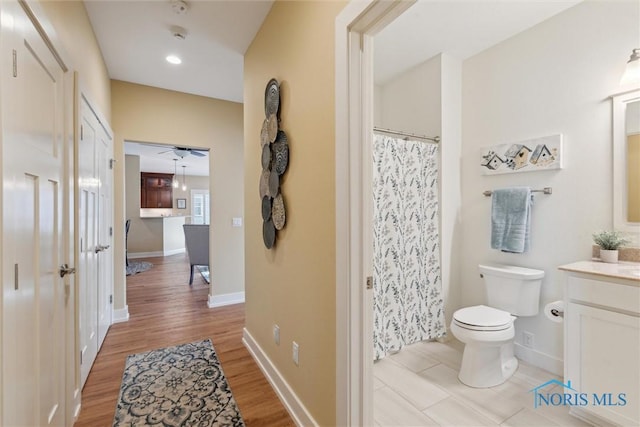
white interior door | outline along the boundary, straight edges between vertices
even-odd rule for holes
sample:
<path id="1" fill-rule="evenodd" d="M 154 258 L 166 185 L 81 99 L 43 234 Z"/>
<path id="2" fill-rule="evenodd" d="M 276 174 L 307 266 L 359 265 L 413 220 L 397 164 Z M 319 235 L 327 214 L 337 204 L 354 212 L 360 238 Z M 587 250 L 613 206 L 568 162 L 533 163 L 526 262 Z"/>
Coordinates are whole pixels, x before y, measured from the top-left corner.
<path id="1" fill-rule="evenodd" d="M 78 141 L 78 222 L 77 227 L 79 239 L 77 243 L 79 250 L 79 321 L 81 383 L 83 387 L 112 322 L 113 266 L 112 232 L 113 203 L 112 199 L 113 177 L 111 162 L 113 155 L 113 145 L 111 135 L 83 94 L 80 98 L 80 137 Z"/>
<path id="2" fill-rule="evenodd" d="M 2 425 L 63 425 L 65 418 L 65 302 L 63 282 L 58 273 L 63 249 L 62 218 L 63 187 L 61 182 L 63 175 L 64 93 L 63 82 L 65 67 L 56 58 L 20 5 L 15 2 L 2 2 L 1 9 L 1 99 L 3 191 L 2 198 L 2 249 L 3 277 L 2 298 Z"/>
<path id="3" fill-rule="evenodd" d="M 112 212 L 113 208 L 112 199 L 113 177 L 111 160 L 113 151 L 112 141 L 101 125 L 97 140 L 97 165 L 100 185 L 99 190 L 98 221 L 98 310 L 98 349 L 101 347 L 112 321 L 113 268 L 113 260 L 112 237 L 113 233 L 112 220 Z"/>
<path id="4" fill-rule="evenodd" d="M 97 355 L 98 349 L 98 252 L 98 237 L 99 181 L 96 171 L 97 124 L 93 119 L 93 115 L 86 103 L 82 102 L 80 108 L 81 132 L 78 141 L 78 162 L 77 166 L 78 178 L 78 217 L 77 232 L 78 240 L 77 245 L 79 253 L 78 270 L 79 287 L 78 291 L 79 311 L 80 369 L 81 373 L 81 385 L 84 386 L 90 370 Z"/>

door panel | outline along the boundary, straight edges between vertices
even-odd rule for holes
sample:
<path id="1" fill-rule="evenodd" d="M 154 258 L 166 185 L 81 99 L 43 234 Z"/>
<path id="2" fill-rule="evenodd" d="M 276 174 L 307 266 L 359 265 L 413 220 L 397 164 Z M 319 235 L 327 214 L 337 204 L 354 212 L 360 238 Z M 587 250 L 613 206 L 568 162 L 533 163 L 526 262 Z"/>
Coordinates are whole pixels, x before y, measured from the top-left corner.
<path id="1" fill-rule="evenodd" d="M 112 307 L 111 296 L 113 292 L 113 251 L 112 234 L 110 230 L 112 226 L 112 197 L 113 175 L 110 166 L 110 160 L 112 156 L 112 146 L 111 141 L 105 133 L 103 129 L 99 128 L 100 133 L 97 144 L 98 150 L 98 170 L 100 183 L 99 198 L 98 226 L 99 244 L 104 249 L 99 252 L 99 258 L 98 267 L 99 271 L 98 280 L 98 349 L 101 347 L 112 321 Z"/>
<path id="2" fill-rule="evenodd" d="M 65 418 L 65 371 L 64 367 L 65 343 L 65 307 L 63 282 L 57 273 L 62 252 L 61 212 L 63 164 L 62 151 L 64 124 L 63 69 L 21 7 L 16 2 L 6 1 L 2 3 L 2 32 L 0 36 L 2 98 L 1 103 L 3 176 L 2 231 L 3 256 L 2 347 L 2 425 L 63 425 Z"/>
<path id="3" fill-rule="evenodd" d="M 97 222 L 98 185 L 95 170 L 96 145 L 95 144 L 96 132 L 92 122 L 86 119 L 86 109 L 82 108 L 82 129 L 78 149 L 78 179 L 79 191 L 78 234 L 79 238 L 78 245 L 80 254 L 78 267 L 79 275 L 79 324 L 81 385 L 84 386 L 90 370 L 98 351 L 97 301 L 98 295 L 98 257 L 95 251 L 97 244 Z"/>

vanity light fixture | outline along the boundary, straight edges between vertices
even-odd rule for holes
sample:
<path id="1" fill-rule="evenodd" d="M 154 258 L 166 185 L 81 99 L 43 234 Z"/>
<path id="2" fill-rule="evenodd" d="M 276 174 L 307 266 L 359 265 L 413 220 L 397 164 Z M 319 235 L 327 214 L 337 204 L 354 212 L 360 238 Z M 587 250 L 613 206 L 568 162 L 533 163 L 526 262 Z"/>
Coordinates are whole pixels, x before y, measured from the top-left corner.
<path id="1" fill-rule="evenodd" d="M 187 189 L 186 181 L 186 177 L 185 173 L 186 167 L 185 165 L 182 165 L 183 171 L 183 178 L 182 191 L 186 191 Z"/>
<path id="2" fill-rule="evenodd" d="M 182 60 L 178 57 L 174 55 L 170 55 L 165 58 L 167 62 L 172 63 L 170 64 L 178 65 L 182 63 Z"/>
<path id="3" fill-rule="evenodd" d="M 636 48 L 632 50 L 630 58 L 627 63 L 626 67 L 625 72 L 621 80 L 621 84 L 624 85 L 635 83 L 640 83 L 640 48 Z"/>
<path id="4" fill-rule="evenodd" d="M 179 186 L 179 184 L 177 174 L 177 163 L 178 159 L 173 159 L 174 161 L 174 175 L 172 184 L 173 188 L 178 188 Z"/>

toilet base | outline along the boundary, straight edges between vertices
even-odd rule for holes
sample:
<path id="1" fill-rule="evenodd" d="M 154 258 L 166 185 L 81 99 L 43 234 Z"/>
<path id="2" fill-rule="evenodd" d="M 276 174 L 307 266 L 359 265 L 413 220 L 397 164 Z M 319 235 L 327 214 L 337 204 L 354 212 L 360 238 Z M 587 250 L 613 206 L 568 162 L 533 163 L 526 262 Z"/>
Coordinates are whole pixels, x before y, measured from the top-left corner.
<path id="1" fill-rule="evenodd" d="M 468 386 L 476 388 L 487 388 L 496 386 L 503 383 L 511 377 L 517 369 L 518 365 L 518 361 L 513 352 L 513 341 L 499 346 L 478 345 L 470 344 L 465 345 L 461 367 L 458 377 L 461 382 Z"/>

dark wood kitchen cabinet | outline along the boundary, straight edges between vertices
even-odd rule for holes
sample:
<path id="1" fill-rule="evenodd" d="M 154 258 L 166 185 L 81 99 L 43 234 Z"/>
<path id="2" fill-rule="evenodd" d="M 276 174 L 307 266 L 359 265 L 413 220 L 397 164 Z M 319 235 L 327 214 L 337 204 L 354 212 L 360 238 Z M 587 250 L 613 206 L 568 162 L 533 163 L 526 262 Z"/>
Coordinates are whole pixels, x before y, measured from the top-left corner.
<path id="1" fill-rule="evenodd" d="M 141 175 L 141 208 L 172 208 L 173 202 L 172 186 L 173 180 L 173 174 L 166 174 L 142 172 Z"/>

